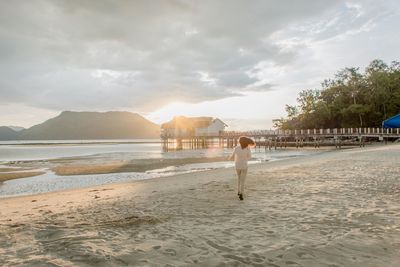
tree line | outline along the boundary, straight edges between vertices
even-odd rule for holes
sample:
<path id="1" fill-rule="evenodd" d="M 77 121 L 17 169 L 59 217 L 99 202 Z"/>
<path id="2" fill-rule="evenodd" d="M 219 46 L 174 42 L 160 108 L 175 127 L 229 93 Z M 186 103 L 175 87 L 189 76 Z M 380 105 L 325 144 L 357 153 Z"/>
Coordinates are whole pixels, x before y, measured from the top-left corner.
<path id="1" fill-rule="evenodd" d="M 285 109 L 287 113 L 287 117 L 274 120 L 274 127 L 281 129 L 298 129 L 333 128 L 381 127 L 383 120 L 400 113 L 400 62 L 394 61 L 389 64 L 377 59 L 372 61 L 366 68 L 364 72 L 360 72 L 359 68 L 346 68 L 341 70 L 336 73 L 333 79 L 327 79 L 322 82 L 321 89 L 310 89 L 301 91 L 298 95 L 296 105 L 286 105 Z"/>

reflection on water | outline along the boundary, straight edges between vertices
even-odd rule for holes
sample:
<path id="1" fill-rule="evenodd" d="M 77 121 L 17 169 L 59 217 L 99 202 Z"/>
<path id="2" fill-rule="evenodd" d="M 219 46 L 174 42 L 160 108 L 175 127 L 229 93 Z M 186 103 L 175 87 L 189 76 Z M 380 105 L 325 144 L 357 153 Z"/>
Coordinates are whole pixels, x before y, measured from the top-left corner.
<path id="1" fill-rule="evenodd" d="M 161 156 L 161 145 L 158 143 L 101 143 L 69 144 L 65 143 L 61 144 L 47 144 L 39 145 L 41 144 L 17 145 L 4 144 L 0 145 L 0 162 L 9 161 L 32 160 L 41 160 L 58 158 L 71 157 L 85 156 L 108 153 L 130 153 L 131 158 L 156 158 Z"/>
<path id="2" fill-rule="evenodd" d="M 106 157 L 112 159 L 135 159 L 158 158 L 178 158 L 201 157 L 216 157 L 229 155 L 231 149 L 223 149 L 217 148 L 163 152 L 161 143 L 95 143 L 89 144 L 87 143 L 79 145 L 78 144 L 68 145 L 63 144 L 41 145 L 37 144 L 33 145 L 3 145 L 7 142 L 2 142 L 0 146 L 0 162 L 36 160 L 43 160 L 59 158 L 78 157 L 96 155 L 96 157 Z M 259 160 L 269 160 L 279 158 L 284 158 L 293 156 L 306 155 L 314 152 L 310 151 L 294 150 L 266 150 L 257 148 L 252 150 L 253 156 Z"/>
<path id="3" fill-rule="evenodd" d="M 0 163 L 4 163 L 12 161 L 22 161 L 41 160 L 70 157 L 79 157 L 90 156 L 105 162 L 116 160 L 126 160 L 164 158 L 180 158 L 215 157 L 228 157 L 232 150 L 216 148 L 210 149 L 188 150 L 166 152 L 162 152 L 162 145 L 159 143 L 139 142 L 123 143 L 101 143 L 95 142 L 82 144 L 78 144 L 74 141 L 68 141 L 76 144 L 51 144 L 47 141 L 41 141 L 33 145 L 20 145 L 4 144 L 4 141 L 0 146 Z M 40 176 L 10 180 L 0 184 L 0 197 L 33 194 L 112 183 L 147 179 L 183 173 L 229 167 L 233 166 L 233 162 L 217 162 L 189 164 L 168 167 L 139 173 L 140 172 L 64 176 L 58 176 L 50 171 Z M 276 160 L 306 155 L 317 152 L 317 150 L 266 150 L 257 148 L 252 150 L 253 158 L 252 163 Z"/>

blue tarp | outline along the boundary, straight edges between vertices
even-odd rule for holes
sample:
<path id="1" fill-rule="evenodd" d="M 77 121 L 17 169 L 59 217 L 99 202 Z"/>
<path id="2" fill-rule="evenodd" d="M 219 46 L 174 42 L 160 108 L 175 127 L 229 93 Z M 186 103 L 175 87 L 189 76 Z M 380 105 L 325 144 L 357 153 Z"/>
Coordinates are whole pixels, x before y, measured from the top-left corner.
<path id="1" fill-rule="evenodd" d="M 382 124 L 383 128 L 400 128 L 400 114 L 397 115 L 392 117 L 384 121 L 383 122 Z"/>

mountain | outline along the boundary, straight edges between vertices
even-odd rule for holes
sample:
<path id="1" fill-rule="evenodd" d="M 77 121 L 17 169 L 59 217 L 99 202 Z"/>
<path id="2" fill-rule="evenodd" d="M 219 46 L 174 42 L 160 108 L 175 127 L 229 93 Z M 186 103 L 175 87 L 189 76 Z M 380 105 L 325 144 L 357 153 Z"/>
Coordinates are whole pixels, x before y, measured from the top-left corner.
<path id="1" fill-rule="evenodd" d="M 24 127 L 16 126 L 6 126 L 9 128 L 17 132 L 18 132 L 25 129 Z"/>
<path id="2" fill-rule="evenodd" d="M 15 140 L 17 138 L 18 132 L 15 131 L 9 127 L 5 126 L 0 126 L 0 140 Z"/>
<path id="3" fill-rule="evenodd" d="M 127 112 L 80 112 L 64 111 L 59 115 L 42 123 L 21 131 L 18 135 L 18 139 L 23 140 L 70 140 L 101 139 L 122 139 L 145 138 L 159 138 L 160 126 L 151 122 L 138 114 Z"/>

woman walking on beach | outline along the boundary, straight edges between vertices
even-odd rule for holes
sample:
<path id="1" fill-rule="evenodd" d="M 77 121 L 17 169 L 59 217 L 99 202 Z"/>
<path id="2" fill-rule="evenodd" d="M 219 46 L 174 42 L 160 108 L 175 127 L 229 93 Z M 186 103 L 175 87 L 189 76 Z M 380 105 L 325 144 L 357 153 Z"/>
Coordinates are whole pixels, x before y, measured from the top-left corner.
<path id="1" fill-rule="evenodd" d="M 239 145 L 235 147 L 231 156 L 230 155 L 230 160 L 234 159 L 235 163 L 236 172 L 238 176 L 238 195 L 240 200 L 243 200 L 244 188 L 244 186 L 246 178 L 248 166 L 248 160 L 251 159 L 251 152 L 249 146 L 250 145 L 254 147 L 255 143 L 252 139 L 243 136 L 239 138 Z"/>

